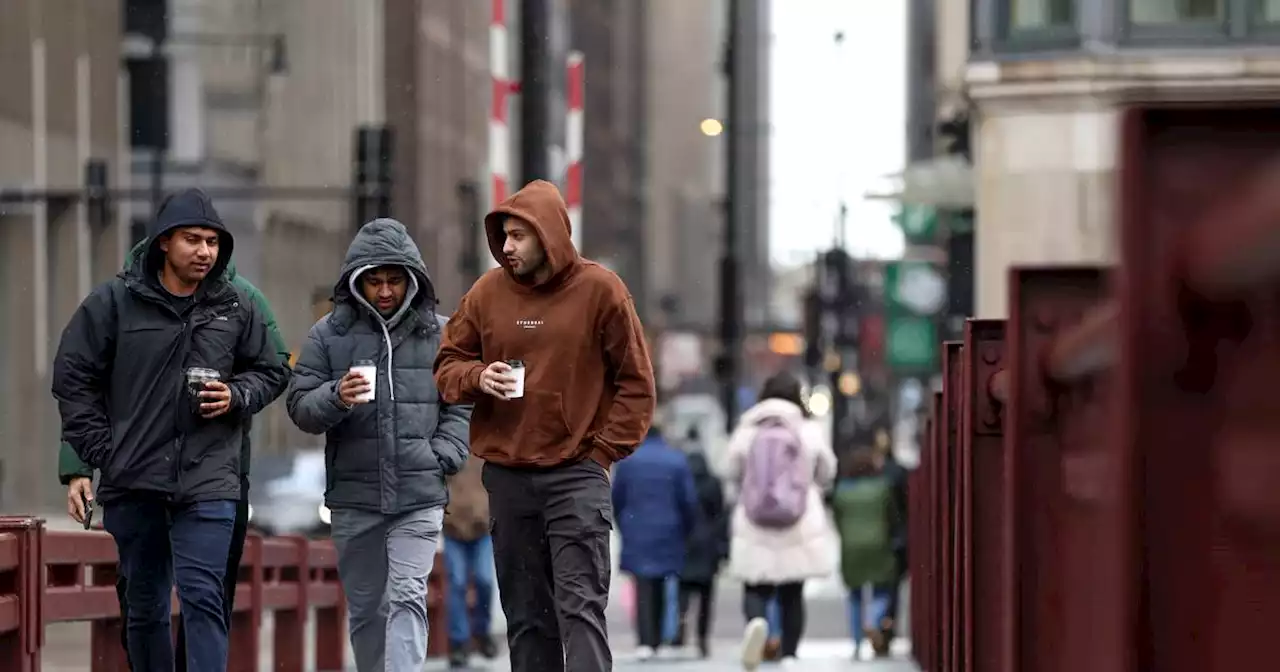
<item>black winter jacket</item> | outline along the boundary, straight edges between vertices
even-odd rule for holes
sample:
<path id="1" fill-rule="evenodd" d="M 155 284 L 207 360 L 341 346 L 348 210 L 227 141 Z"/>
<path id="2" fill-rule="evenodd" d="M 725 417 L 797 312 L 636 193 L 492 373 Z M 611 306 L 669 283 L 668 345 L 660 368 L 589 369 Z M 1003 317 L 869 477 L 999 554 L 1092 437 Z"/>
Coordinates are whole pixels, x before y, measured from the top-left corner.
<path id="1" fill-rule="evenodd" d="M 99 498 L 105 502 L 131 491 L 159 493 L 176 502 L 239 498 L 242 422 L 270 404 L 286 387 L 291 373 L 268 336 L 266 322 L 254 304 L 224 277 L 235 244 L 206 195 L 197 190 L 185 190 L 168 201 L 148 230 L 151 246 L 145 259 L 94 290 L 82 303 L 63 332 L 53 368 L 53 390 L 62 418 L 62 437 L 88 466 L 102 471 Z M 196 226 L 219 231 L 219 257 L 185 309 L 181 313 L 158 281 L 163 258 L 158 239 L 173 229 Z M 185 387 L 185 371 L 192 366 L 218 370 L 232 392 L 232 411 L 211 420 L 199 417 Z"/>

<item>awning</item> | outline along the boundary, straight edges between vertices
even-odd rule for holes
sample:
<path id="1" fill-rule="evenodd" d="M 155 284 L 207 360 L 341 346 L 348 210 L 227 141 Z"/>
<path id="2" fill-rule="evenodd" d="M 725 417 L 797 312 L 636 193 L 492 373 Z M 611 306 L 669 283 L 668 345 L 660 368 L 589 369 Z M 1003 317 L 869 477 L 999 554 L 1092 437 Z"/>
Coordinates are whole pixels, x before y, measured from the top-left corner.
<path id="1" fill-rule="evenodd" d="M 885 176 L 891 185 L 883 191 L 876 191 L 865 194 L 866 198 L 872 200 L 885 200 L 914 205 L 926 205 L 940 208 L 957 209 L 974 207 L 974 182 L 972 165 L 961 156 L 947 155 L 912 163 L 901 173 Z"/>

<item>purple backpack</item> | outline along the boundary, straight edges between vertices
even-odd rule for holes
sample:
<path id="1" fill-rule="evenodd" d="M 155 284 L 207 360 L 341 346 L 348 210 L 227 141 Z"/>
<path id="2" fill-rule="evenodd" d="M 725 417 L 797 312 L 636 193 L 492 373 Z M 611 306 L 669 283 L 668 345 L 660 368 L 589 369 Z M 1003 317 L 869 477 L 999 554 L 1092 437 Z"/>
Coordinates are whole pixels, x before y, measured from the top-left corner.
<path id="1" fill-rule="evenodd" d="M 806 509 L 811 479 L 804 469 L 803 450 L 799 436 L 788 423 L 780 418 L 766 418 L 758 424 L 755 436 L 748 451 L 741 495 L 746 515 L 751 522 L 761 527 L 777 529 L 790 527 L 799 521 Z"/>

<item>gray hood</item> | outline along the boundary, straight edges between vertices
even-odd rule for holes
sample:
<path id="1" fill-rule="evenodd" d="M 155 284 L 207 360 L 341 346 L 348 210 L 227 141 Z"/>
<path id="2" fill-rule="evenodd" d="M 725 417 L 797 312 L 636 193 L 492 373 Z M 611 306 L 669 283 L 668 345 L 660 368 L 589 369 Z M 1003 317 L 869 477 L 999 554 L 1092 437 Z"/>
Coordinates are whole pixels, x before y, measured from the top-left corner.
<path id="1" fill-rule="evenodd" d="M 362 226 L 350 244 L 333 291 L 336 318 L 347 326 L 356 318 L 359 308 L 366 308 L 376 316 L 376 312 L 353 287 L 357 276 L 369 268 L 384 265 L 398 265 L 404 267 L 412 277 L 404 304 L 393 319 L 397 322 L 411 309 L 428 314 L 434 311 L 437 301 L 434 287 L 419 249 L 402 223 L 391 218 L 378 218 Z"/>

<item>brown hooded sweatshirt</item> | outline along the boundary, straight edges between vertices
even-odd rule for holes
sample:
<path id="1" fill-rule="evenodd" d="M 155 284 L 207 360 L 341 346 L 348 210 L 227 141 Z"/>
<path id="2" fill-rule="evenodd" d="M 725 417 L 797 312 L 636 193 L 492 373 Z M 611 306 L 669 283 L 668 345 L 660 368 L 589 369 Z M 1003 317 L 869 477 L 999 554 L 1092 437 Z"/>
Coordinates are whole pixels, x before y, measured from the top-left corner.
<path id="1" fill-rule="evenodd" d="M 475 403 L 470 429 L 472 453 L 485 460 L 503 466 L 542 468 L 576 462 L 589 457 L 606 467 L 628 455 L 642 442 L 650 425 L 656 402 L 654 377 L 645 336 L 627 287 L 612 271 L 579 256 L 572 243 L 567 208 L 555 185 L 538 179 L 508 198 L 484 219 L 491 254 L 502 267 L 485 273 L 469 290 L 445 328 L 435 364 L 435 378 L 445 403 Z M 543 283 L 515 275 L 505 260 L 503 223 L 511 215 L 532 224 L 543 246 L 553 274 Z M 479 386 L 480 374 L 489 362 L 522 359 L 526 366 L 524 398 L 502 401 L 483 393 Z"/>

